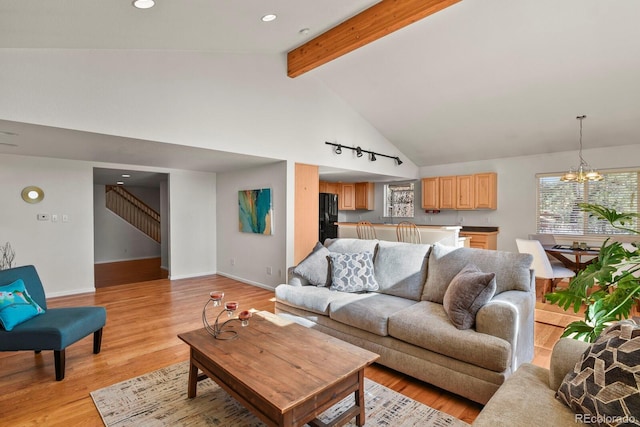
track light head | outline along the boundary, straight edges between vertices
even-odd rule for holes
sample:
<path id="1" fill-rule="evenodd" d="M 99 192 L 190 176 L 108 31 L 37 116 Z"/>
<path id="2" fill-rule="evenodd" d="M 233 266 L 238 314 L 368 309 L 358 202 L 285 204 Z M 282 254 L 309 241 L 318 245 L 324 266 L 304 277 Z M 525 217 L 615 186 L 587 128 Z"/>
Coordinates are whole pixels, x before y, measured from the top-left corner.
<path id="1" fill-rule="evenodd" d="M 336 145 L 335 152 L 337 154 L 342 154 L 342 149 L 340 145 L 338 145 L 337 147 Z"/>
<path id="2" fill-rule="evenodd" d="M 395 160 L 397 164 L 397 165 L 401 165 L 403 163 L 399 157 L 396 157 Z"/>
<path id="3" fill-rule="evenodd" d="M 377 159 L 375 155 L 375 153 L 371 153 L 370 156 L 370 161 L 376 161 Z"/>
<path id="4" fill-rule="evenodd" d="M 356 148 L 356 153 L 357 157 L 362 157 L 363 153 L 362 154 L 362 150 L 360 146 L 359 146 L 357 147 Z"/>

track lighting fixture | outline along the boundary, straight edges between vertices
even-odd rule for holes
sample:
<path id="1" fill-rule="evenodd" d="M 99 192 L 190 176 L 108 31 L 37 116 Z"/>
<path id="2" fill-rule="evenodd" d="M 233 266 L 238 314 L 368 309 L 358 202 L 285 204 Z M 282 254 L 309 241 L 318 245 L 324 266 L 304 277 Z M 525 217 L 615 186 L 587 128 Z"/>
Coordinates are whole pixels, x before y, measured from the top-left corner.
<path id="1" fill-rule="evenodd" d="M 364 152 L 365 153 L 369 154 L 369 161 L 377 161 L 377 156 L 387 157 L 394 160 L 398 166 L 403 163 L 401 159 L 397 156 L 393 156 L 362 149 L 360 146 L 355 147 L 351 147 L 340 144 L 329 142 L 324 143 L 335 147 L 334 152 L 337 154 L 341 154 L 343 148 L 355 151 L 357 157 L 362 157 Z"/>

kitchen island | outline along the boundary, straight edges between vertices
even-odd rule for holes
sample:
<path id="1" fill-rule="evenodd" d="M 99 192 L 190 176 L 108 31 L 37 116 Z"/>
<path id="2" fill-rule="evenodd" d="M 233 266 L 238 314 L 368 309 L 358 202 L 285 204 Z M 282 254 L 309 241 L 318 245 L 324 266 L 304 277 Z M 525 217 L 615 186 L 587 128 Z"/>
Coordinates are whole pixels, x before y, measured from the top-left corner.
<path id="1" fill-rule="evenodd" d="M 420 233 L 422 243 L 429 244 L 433 244 L 437 242 L 447 246 L 461 247 L 466 246 L 466 239 L 460 237 L 459 233 L 462 228 L 461 226 L 445 226 L 417 225 Z M 393 241 L 397 241 L 396 234 L 396 228 L 397 224 L 378 223 L 372 224 L 376 232 L 376 235 L 379 240 Z M 357 223 L 338 222 L 338 237 L 343 238 L 358 238 L 357 231 Z"/>

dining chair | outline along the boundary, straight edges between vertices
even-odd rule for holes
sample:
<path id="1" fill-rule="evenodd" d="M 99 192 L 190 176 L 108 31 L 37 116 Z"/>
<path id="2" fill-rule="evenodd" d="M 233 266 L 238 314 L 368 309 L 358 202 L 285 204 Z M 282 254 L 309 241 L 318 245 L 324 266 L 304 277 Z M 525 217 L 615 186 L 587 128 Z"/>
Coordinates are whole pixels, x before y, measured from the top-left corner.
<path id="1" fill-rule="evenodd" d="M 555 245 L 556 241 L 554 235 L 550 234 L 528 234 L 529 240 L 537 240 L 543 245 Z M 547 258 L 549 259 L 551 264 L 554 265 L 563 266 L 562 261 L 549 254 L 546 254 Z"/>
<path id="2" fill-rule="evenodd" d="M 359 239 L 373 240 L 377 239 L 376 232 L 371 222 L 367 221 L 358 221 L 356 228 L 357 234 Z"/>
<path id="3" fill-rule="evenodd" d="M 516 238 L 517 249 L 521 253 L 531 254 L 533 258 L 531 267 L 534 271 L 535 277 L 543 280 L 543 297 L 542 301 L 545 302 L 544 295 L 553 291 L 559 282 L 564 279 L 574 277 L 576 273 L 562 265 L 552 264 L 549 259 L 547 254 L 539 240 L 530 240 Z"/>
<path id="4" fill-rule="evenodd" d="M 411 222 L 407 221 L 402 221 L 397 225 L 396 230 L 397 241 L 401 242 L 414 243 L 421 243 L 421 238 L 419 230 L 415 224 Z"/>

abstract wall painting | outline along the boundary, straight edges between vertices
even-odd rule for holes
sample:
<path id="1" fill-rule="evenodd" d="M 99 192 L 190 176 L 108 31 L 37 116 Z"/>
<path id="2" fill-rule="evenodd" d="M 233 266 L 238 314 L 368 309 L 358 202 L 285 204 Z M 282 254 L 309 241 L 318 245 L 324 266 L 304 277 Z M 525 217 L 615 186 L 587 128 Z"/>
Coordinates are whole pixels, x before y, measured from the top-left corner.
<path id="1" fill-rule="evenodd" d="M 238 192 L 239 216 L 239 231 L 249 233 L 254 233 L 268 235 L 272 235 L 272 197 L 270 188 L 262 188 L 264 189 L 242 190 Z"/>

